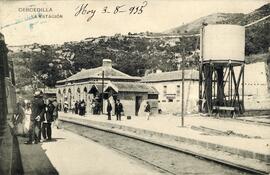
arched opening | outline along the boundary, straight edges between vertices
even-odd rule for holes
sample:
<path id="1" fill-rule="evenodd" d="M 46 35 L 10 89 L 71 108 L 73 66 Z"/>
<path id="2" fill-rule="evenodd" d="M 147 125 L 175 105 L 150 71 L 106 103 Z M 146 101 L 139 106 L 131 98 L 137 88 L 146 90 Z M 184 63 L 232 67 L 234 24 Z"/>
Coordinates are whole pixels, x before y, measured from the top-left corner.
<path id="1" fill-rule="evenodd" d="M 63 95 L 61 91 L 61 89 L 58 90 L 57 98 L 57 102 L 59 105 L 59 109 L 61 112 L 62 107 Z"/>
<path id="2" fill-rule="evenodd" d="M 88 92 L 87 87 L 84 87 L 83 92 L 83 98 L 85 102 L 86 106 L 86 112 L 90 112 L 88 111 L 89 109 L 88 108 L 89 104 L 87 103 L 89 103 L 88 96 Z"/>
<path id="3" fill-rule="evenodd" d="M 79 87 L 77 89 L 77 99 L 80 100 L 81 100 L 81 93 L 80 95 L 81 91 Z"/>
<path id="4" fill-rule="evenodd" d="M 83 99 L 87 102 L 87 87 L 84 87 L 84 88 L 83 92 L 84 90 L 84 95 Z"/>
<path id="5" fill-rule="evenodd" d="M 66 101 L 67 99 L 66 93 L 66 89 L 63 89 L 63 97 L 64 97 L 63 101 Z"/>
<path id="6" fill-rule="evenodd" d="M 68 97 L 69 107 L 72 108 L 71 103 L 72 105 L 72 92 L 70 88 L 68 90 Z"/>

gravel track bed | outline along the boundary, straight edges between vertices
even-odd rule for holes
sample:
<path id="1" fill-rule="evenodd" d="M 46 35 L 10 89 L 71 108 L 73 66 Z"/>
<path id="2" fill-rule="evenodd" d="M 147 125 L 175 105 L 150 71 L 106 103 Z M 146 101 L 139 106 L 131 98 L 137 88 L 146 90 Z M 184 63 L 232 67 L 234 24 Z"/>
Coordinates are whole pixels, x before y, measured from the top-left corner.
<path id="1" fill-rule="evenodd" d="M 166 174 L 214 174 L 225 175 L 250 174 L 245 172 L 223 165 L 193 156 L 180 152 L 168 149 L 155 145 L 116 134 L 95 129 L 90 127 L 64 122 L 62 126 L 63 128 L 83 136 L 110 148 L 112 148 L 145 163 L 155 167 Z"/>

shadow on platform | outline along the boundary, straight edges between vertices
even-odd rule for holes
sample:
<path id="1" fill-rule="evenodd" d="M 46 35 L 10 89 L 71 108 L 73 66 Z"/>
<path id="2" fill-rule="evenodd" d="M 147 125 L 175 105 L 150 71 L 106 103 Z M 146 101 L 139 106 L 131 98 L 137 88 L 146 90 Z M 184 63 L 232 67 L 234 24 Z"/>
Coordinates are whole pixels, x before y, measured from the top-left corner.
<path id="1" fill-rule="evenodd" d="M 45 150 L 41 147 L 42 143 L 36 144 L 32 144 L 28 145 L 23 143 L 29 138 L 18 136 L 18 140 L 21 158 L 21 160 L 23 168 L 23 174 L 48 175 L 56 175 L 60 174 L 58 172 L 52 164 L 46 154 L 46 150 Z M 55 142 L 59 139 L 65 139 L 63 138 L 55 138 L 51 141 Z"/>
<path id="2" fill-rule="evenodd" d="M 57 142 L 59 140 L 65 140 L 65 138 L 53 138 L 50 140 L 46 140 L 42 142 L 44 143 L 53 142 Z M 41 142 L 41 144 L 42 144 L 42 143 Z"/>

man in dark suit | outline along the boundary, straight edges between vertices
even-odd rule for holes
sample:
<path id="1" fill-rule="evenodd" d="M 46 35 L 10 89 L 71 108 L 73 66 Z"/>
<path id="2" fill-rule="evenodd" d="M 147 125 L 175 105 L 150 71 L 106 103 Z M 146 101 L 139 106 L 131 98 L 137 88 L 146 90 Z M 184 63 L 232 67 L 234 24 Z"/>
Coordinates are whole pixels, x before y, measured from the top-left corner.
<path id="1" fill-rule="evenodd" d="M 51 123 L 53 122 L 54 118 L 53 114 L 54 114 L 55 107 L 52 102 L 52 100 L 49 100 L 49 102 L 47 106 L 46 104 L 45 111 L 44 120 L 42 126 L 42 134 L 44 139 L 51 140 L 51 134 L 52 136 L 51 127 Z"/>
<path id="2" fill-rule="evenodd" d="M 41 139 L 41 122 L 44 121 L 45 104 L 44 103 L 42 93 L 41 91 L 36 91 L 34 95 L 34 99 L 32 101 L 32 109 L 31 107 L 32 113 L 30 119 L 30 126 L 29 135 L 29 139 L 26 143 L 25 141 L 26 144 L 31 144 L 34 142 L 36 145 Z M 37 134 L 36 132 L 37 129 Z"/>
<path id="3" fill-rule="evenodd" d="M 121 112 L 123 112 L 123 107 L 122 102 L 121 104 L 119 98 L 116 102 L 115 108 L 115 112 L 116 114 L 117 120 L 121 120 Z"/>

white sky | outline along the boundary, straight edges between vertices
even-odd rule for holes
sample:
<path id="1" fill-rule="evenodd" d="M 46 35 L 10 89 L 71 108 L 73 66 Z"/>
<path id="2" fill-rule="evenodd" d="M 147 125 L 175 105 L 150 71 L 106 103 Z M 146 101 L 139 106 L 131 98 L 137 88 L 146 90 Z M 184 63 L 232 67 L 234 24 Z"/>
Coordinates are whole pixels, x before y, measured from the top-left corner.
<path id="1" fill-rule="evenodd" d="M 16 45 L 36 43 L 47 44 L 62 43 L 68 41 L 78 41 L 91 36 L 110 35 L 117 33 L 127 34 L 129 32 L 143 32 L 147 31 L 154 32 L 162 32 L 168 29 L 179 26 L 184 23 L 187 23 L 204 16 L 214 13 L 224 12 L 227 13 L 248 13 L 256 9 L 265 4 L 270 2 L 270 0 L 147 0 L 148 3 L 141 15 L 129 15 L 128 13 L 114 14 L 102 14 L 101 11 L 106 6 L 113 9 L 118 5 L 125 5 L 124 9 L 129 9 L 126 7 L 138 6 L 143 4 L 144 0 L 94 0 L 90 1 L 22 1 L 0 2 L 0 32 L 4 34 L 7 45 Z M 52 8 L 52 12 L 42 14 L 62 14 L 64 18 L 38 19 L 33 19 L 28 21 L 20 22 L 24 19 L 35 13 L 31 12 L 19 12 L 18 8 L 25 8 L 31 6 L 41 8 Z M 88 10 L 96 9 L 97 11 L 95 15 L 90 22 L 85 21 L 89 15 L 74 17 L 76 6 L 88 3 Z M 13 23 L 18 22 L 18 25 Z M 9 26 L 9 24 L 14 24 Z"/>

